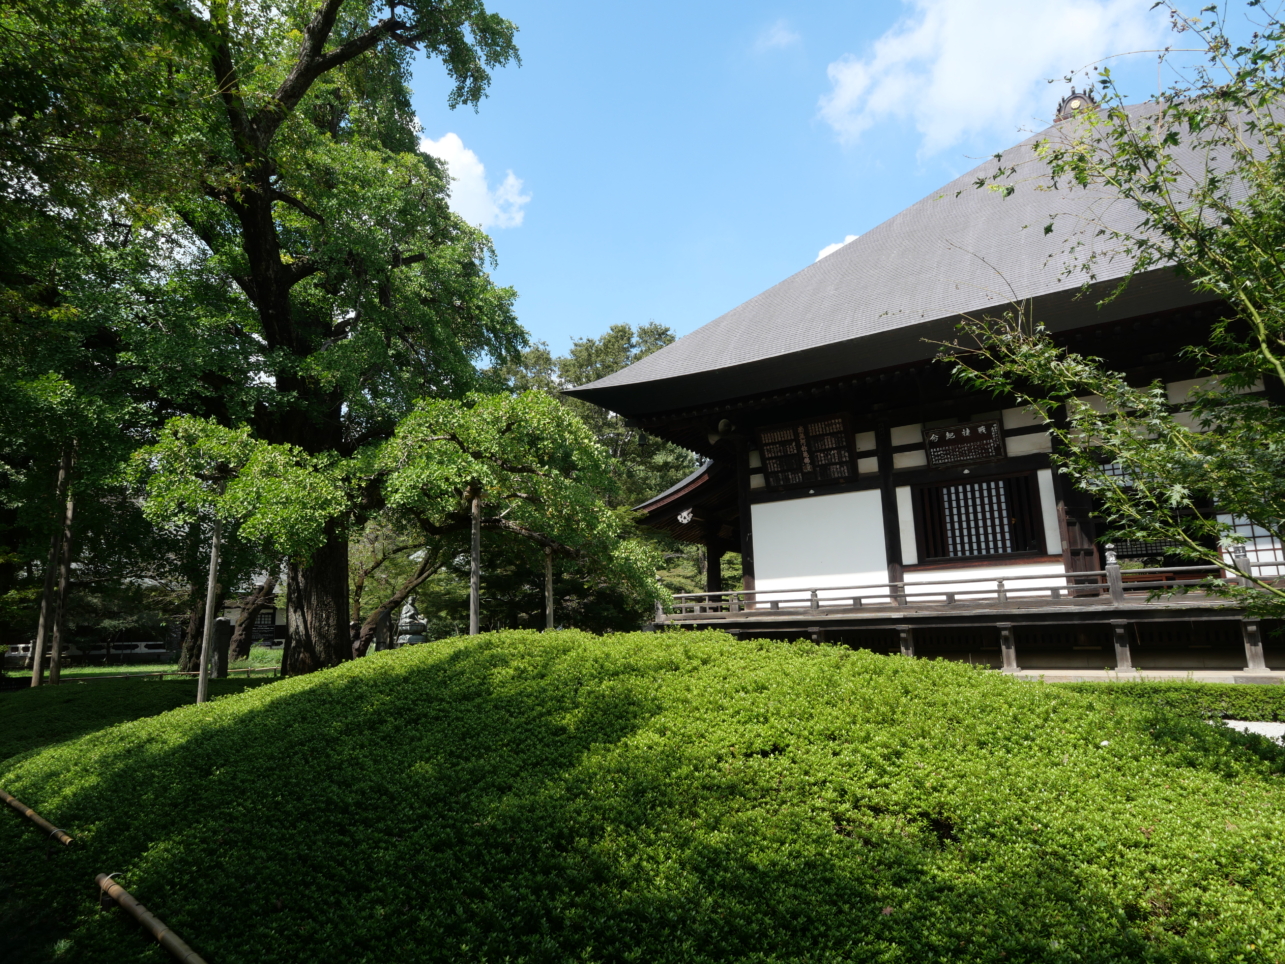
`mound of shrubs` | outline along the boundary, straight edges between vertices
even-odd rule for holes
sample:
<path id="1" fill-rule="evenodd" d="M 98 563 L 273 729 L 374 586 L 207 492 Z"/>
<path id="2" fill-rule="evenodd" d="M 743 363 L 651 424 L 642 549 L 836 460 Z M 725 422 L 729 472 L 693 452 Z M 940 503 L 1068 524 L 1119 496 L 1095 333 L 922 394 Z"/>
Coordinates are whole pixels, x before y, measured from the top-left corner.
<path id="1" fill-rule="evenodd" d="M 60 960 L 157 961 L 162 954 L 122 912 L 96 907 L 93 874 L 110 872 L 211 962 L 567 962 L 1279 961 L 1285 958 L 1285 749 L 1146 701 L 1014 679 L 966 665 L 880 656 L 833 647 L 736 640 L 719 632 L 595 636 L 574 632 L 511 632 L 408 648 L 108 729 L 3 763 L 0 784 L 79 838 L 76 846 L 56 849 L 16 818 L 0 822 L 0 876 L 14 899 L 57 922 Z"/>

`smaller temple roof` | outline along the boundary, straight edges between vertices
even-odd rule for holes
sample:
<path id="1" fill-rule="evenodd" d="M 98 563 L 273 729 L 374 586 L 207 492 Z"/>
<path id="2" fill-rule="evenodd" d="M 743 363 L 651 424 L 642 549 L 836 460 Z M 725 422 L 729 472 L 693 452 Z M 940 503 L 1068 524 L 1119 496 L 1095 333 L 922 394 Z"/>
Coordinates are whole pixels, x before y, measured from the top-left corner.
<path id="1" fill-rule="evenodd" d="M 736 487 L 737 481 L 733 466 L 727 461 L 706 461 L 687 477 L 658 495 L 635 507 L 636 511 L 647 512 L 646 526 L 667 532 L 683 541 L 698 543 L 723 543 L 728 551 L 739 551 L 739 523 L 735 510 L 727 507 L 737 505 Z"/>

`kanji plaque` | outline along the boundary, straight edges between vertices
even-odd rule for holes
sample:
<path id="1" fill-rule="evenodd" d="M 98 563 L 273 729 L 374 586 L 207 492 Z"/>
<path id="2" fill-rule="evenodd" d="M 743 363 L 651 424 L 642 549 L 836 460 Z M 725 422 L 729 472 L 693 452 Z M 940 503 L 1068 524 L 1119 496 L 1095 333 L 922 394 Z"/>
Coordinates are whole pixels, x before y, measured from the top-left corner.
<path id="1" fill-rule="evenodd" d="M 983 421 L 924 430 L 923 434 L 929 465 L 937 467 L 995 460 L 1005 458 L 1005 451 L 1000 421 Z"/>

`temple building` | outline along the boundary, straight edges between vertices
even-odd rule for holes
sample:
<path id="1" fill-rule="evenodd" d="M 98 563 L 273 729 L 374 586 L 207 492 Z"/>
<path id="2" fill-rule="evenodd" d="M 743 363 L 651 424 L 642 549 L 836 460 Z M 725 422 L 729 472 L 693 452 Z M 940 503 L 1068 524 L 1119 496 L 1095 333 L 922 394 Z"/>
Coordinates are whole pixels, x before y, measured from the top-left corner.
<path id="1" fill-rule="evenodd" d="M 1155 597 L 1153 590 L 1212 574 L 1169 557 L 1163 544 L 1104 545 L 1091 501 L 1054 471 L 1047 429 L 1016 402 L 978 393 L 951 379 L 951 365 L 934 359 L 962 318 L 1000 314 L 1018 302 L 1069 348 L 1102 357 L 1136 384 L 1163 381 L 1177 410 L 1202 375 L 1179 349 L 1199 342 L 1226 307 L 1162 267 L 1139 274 L 1113 300 L 1098 302 L 1130 272 L 1129 259 L 1111 250 L 1102 228 L 1130 231 L 1138 220 L 1136 208 L 1100 190 L 1034 182 L 1042 169 L 1033 145 L 1074 121 L 1074 108 L 1093 103 L 1076 94 L 1063 100 L 1055 126 L 1003 153 L 1003 163 L 1021 171 L 1013 194 L 975 188 L 997 168 L 990 160 L 815 263 L 654 354 L 608 377 L 569 391 L 707 459 L 696 473 L 643 505 L 645 524 L 707 547 L 714 575 L 722 553 L 740 552 L 745 585 L 726 593 L 712 576 L 707 593 L 681 598 L 660 620 L 766 637 L 827 639 L 883 651 L 946 657 L 1020 670 L 1216 670 L 1267 680 L 1285 667 L 1285 644 L 1218 598 L 1195 592 Z M 1280 545 L 1249 529 L 1248 565 L 1281 562 Z M 1092 284 L 1077 266 L 1095 254 Z"/>

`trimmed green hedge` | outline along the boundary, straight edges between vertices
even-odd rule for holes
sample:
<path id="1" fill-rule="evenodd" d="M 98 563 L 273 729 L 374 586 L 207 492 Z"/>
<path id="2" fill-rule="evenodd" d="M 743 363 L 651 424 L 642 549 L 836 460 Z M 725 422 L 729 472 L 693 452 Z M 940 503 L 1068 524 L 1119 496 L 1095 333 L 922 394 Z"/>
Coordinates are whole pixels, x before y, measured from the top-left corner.
<path id="1" fill-rule="evenodd" d="M 109 870 L 211 962 L 365 962 L 1040 961 L 1267 962 L 1285 959 L 1285 803 L 1281 791 L 1285 749 L 1161 705 L 1006 677 L 965 665 L 695 633 L 617 635 L 511 632 L 405 649 L 119 726 L 0 765 L 0 784 L 79 837 L 78 846 L 56 849 L 11 814 L 0 825 L 0 876 L 30 909 L 48 906 L 67 943 L 59 960 L 162 961 L 162 954 L 129 919 L 94 906 L 92 875 Z"/>
<path id="2" fill-rule="evenodd" d="M 1217 684 L 1182 681 L 1127 681 L 1063 684 L 1067 688 L 1094 697 L 1108 705 L 1131 705 L 1153 709 L 1192 719 L 1220 718 L 1225 719 L 1271 721 L 1285 721 L 1285 685 Z"/>

